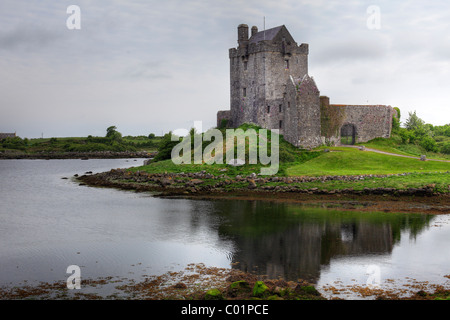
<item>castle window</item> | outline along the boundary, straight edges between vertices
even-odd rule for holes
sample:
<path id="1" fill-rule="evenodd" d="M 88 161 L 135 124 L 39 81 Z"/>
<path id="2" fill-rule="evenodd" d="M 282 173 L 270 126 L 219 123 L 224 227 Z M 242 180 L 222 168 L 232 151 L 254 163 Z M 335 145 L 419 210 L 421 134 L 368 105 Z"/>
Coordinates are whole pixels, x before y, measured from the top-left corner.
<path id="1" fill-rule="evenodd" d="M 270 113 L 270 106 L 267 106 L 267 113 Z"/>
<path id="2" fill-rule="evenodd" d="M 279 111 L 281 114 L 282 110 L 282 105 L 280 103 L 279 107 Z"/>
<path id="3" fill-rule="evenodd" d="M 282 124 L 283 124 L 281 119 L 280 121 L 279 119 L 279 129 L 282 129 Z"/>
<path id="4" fill-rule="evenodd" d="M 243 88 L 243 97 L 246 97 L 247 92 L 246 88 Z"/>
<path id="5" fill-rule="evenodd" d="M 290 102 L 288 102 L 288 108 L 290 108 Z"/>
<path id="6" fill-rule="evenodd" d="M 286 70 L 289 69 L 289 60 L 285 60 L 285 68 Z"/>
<path id="7" fill-rule="evenodd" d="M 247 70 L 248 62 L 246 61 L 244 61 L 244 70 L 246 71 Z"/>

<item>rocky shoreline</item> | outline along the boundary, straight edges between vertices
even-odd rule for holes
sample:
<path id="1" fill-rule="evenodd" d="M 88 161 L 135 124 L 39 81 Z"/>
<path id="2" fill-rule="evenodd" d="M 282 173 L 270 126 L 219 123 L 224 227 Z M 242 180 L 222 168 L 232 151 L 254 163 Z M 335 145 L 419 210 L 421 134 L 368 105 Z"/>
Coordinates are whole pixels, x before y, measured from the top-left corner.
<path id="1" fill-rule="evenodd" d="M 80 159 L 84 160 L 91 159 L 110 159 L 133 158 L 153 158 L 156 152 L 135 152 L 127 151 L 123 152 L 103 151 L 97 151 L 95 152 L 50 152 L 28 153 L 0 153 L 0 159 L 44 159 L 48 160 L 53 159 Z"/>
<path id="2" fill-rule="evenodd" d="M 203 199 L 227 198 L 232 199 L 254 199 L 311 203 L 328 203 L 332 206 L 339 203 L 346 209 L 351 209 L 356 206 L 360 210 L 374 210 L 406 212 L 450 213 L 450 194 L 437 192 L 433 184 L 417 188 L 400 189 L 378 187 L 359 190 L 353 188 L 330 190 L 316 188 L 305 188 L 302 184 L 310 182 L 321 182 L 342 181 L 355 182 L 371 178 L 380 178 L 392 176 L 409 175 L 409 173 L 385 175 L 331 176 L 309 177 L 279 177 L 275 176 L 263 177 L 256 175 L 229 177 L 224 174 L 215 176 L 204 171 L 193 173 L 155 173 L 151 174 L 140 171 L 132 172 L 126 169 L 113 169 L 109 171 L 92 175 L 84 175 L 77 178 L 84 185 L 103 187 L 109 187 L 140 192 L 154 192 L 157 197 L 177 197 Z"/>

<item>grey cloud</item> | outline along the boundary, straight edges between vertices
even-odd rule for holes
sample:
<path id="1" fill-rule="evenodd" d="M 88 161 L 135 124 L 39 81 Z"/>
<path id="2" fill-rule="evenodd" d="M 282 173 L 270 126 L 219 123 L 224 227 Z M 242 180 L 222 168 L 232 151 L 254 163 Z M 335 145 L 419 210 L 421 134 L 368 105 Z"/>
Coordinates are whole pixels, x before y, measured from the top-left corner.
<path id="1" fill-rule="evenodd" d="M 353 62 L 364 60 L 369 60 L 380 59 L 386 56 L 387 52 L 387 47 L 379 44 L 379 43 L 366 40 L 352 40 L 348 41 L 331 43 L 324 46 L 318 50 L 316 49 L 314 60 L 321 63 Z"/>
<path id="2" fill-rule="evenodd" d="M 19 26 L 11 30 L 7 31 L 0 31 L 0 50 L 14 51 L 17 50 L 40 50 L 45 47 L 47 47 L 53 43 L 62 39 L 63 38 L 63 34 L 54 30 L 47 29 L 37 26 L 27 25 L 29 26 Z"/>

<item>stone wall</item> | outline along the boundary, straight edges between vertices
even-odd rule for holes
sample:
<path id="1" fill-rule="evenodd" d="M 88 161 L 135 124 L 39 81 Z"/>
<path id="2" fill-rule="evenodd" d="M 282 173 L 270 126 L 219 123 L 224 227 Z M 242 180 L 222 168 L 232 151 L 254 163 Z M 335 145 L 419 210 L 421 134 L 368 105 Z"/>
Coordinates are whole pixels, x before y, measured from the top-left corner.
<path id="1" fill-rule="evenodd" d="M 320 97 L 321 113 L 321 120 L 322 124 L 321 131 L 322 140 L 324 144 L 340 144 L 341 132 L 342 127 L 347 124 L 355 126 L 356 143 L 366 142 L 378 137 L 389 138 L 391 134 L 392 126 L 392 118 L 396 111 L 391 106 L 379 105 L 339 105 L 329 104 L 329 97 Z"/>
<path id="2" fill-rule="evenodd" d="M 230 110 L 227 110 L 223 111 L 218 111 L 217 116 L 217 127 L 221 127 L 223 119 L 227 121 L 226 125 L 227 127 L 231 127 L 233 126 L 231 118 L 231 114 Z"/>
<path id="3" fill-rule="evenodd" d="M 300 148 L 313 148 L 322 144 L 321 138 L 320 105 L 319 91 L 313 79 L 306 74 L 301 80 L 292 78 L 287 81 L 285 97 L 283 106 L 284 110 L 283 124 L 283 129 L 281 133 L 287 141 Z"/>

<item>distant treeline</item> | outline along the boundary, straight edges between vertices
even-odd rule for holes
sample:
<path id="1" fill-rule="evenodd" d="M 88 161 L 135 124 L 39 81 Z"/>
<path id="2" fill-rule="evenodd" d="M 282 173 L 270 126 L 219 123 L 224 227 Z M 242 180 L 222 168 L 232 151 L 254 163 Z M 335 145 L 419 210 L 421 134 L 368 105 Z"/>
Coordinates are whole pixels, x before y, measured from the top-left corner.
<path id="1" fill-rule="evenodd" d="M 0 140 L 0 151 L 14 150 L 21 151 L 28 153 L 47 152 L 90 152 L 103 151 L 124 152 L 129 151 L 133 152 L 140 151 L 156 151 L 159 147 L 161 137 L 156 137 L 153 133 L 146 136 L 123 136 L 117 131 L 115 126 L 107 128 L 107 135 L 104 137 L 94 137 L 90 135 L 86 137 L 60 138 L 32 139 L 17 137 L 11 138 L 7 138 Z"/>

